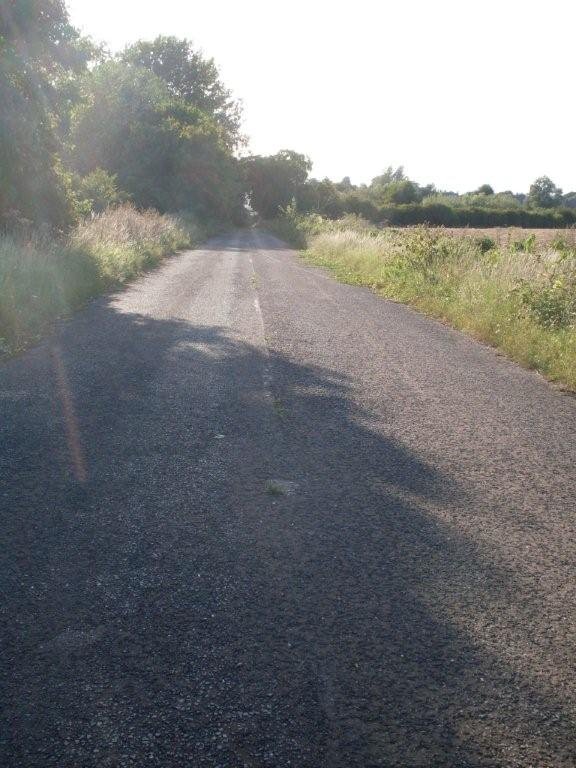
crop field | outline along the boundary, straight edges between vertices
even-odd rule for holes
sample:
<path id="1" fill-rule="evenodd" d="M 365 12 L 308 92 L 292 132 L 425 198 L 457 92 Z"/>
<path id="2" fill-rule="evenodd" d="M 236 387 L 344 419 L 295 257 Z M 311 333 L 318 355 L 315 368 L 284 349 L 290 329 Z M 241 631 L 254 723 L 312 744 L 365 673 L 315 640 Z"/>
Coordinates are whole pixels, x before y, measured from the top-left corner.
<path id="1" fill-rule="evenodd" d="M 449 236 L 479 238 L 486 237 L 492 239 L 497 246 L 502 247 L 512 246 L 516 242 L 522 242 L 533 235 L 535 239 L 535 245 L 539 247 L 547 246 L 561 239 L 568 247 L 576 248 L 576 228 L 530 228 L 508 227 L 480 228 L 464 227 L 456 228 L 430 228 L 432 232 Z"/>

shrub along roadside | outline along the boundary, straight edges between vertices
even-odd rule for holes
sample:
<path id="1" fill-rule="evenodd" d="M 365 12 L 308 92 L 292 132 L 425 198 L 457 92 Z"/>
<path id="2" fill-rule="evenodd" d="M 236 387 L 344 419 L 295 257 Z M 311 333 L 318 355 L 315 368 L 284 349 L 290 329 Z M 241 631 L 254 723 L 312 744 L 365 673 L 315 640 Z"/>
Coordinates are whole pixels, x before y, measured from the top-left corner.
<path id="1" fill-rule="evenodd" d="M 511 247 L 497 247 L 481 238 L 447 235 L 424 228 L 372 230 L 358 219 L 337 222 L 286 216 L 282 226 L 274 228 L 296 244 L 304 238 L 309 246 L 303 255 L 309 263 L 329 268 L 340 281 L 369 287 L 381 295 L 410 305 L 502 350 L 514 360 L 576 391 L 576 251 L 559 241 L 551 245 L 522 249 Z"/>
<path id="2" fill-rule="evenodd" d="M 158 262 L 165 255 L 200 242 L 208 233 L 191 219 L 162 215 L 154 211 L 139 211 L 129 204 L 107 211 L 81 224 L 62 239 L 37 235 L 29 239 L 0 235 L 0 354 L 16 352 L 44 334 L 52 322 L 77 308 L 90 297 L 121 284 Z"/>

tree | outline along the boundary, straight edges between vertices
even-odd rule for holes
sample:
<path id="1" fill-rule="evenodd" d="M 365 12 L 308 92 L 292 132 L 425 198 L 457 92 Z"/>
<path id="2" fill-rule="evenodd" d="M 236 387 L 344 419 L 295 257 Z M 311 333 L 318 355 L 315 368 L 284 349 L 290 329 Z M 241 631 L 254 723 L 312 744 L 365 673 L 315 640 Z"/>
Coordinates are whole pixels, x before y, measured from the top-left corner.
<path id="1" fill-rule="evenodd" d="M 336 186 L 339 191 L 344 192 L 349 192 L 353 191 L 354 187 L 349 176 L 345 176 Z"/>
<path id="2" fill-rule="evenodd" d="M 321 181 L 314 179 L 308 180 L 305 184 L 301 185 L 296 195 L 296 199 L 298 210 L 305 213 L 314 212 L 335 219 L 343 215 L 344 209 L 339 189 L 340 185 L 336 185 L 330 179 L 326 178 Z"/>
<path id="3" fill-rule="evenodd" d="M 396 170 L 391 165 L 382 175 L 375 177 L 372 181 L 369 189 L 371 197 L 377 205 L 390 205 L 415 203 L 421 201 L 421 194 L 418 185 L 408 179 L 404 172 L 403 166 L 399 166 Z"/>
<path id="4" fill-rule="evenodd" d="M 494 195 L 494 190 L 491 185 L 487 184 L 483 184 L 472 194 L 487 195 Z"/>
<path id="5" fill-rule="evenodd" d="M 37 66 L 41 63 L 47 68 L 51 68 L 57 64 L 66 63 L 69 52 L 68 43 L 77 37 L 78 33 L 71 27 L 63 0 L 2 0 L 0 7 L 0 38 L 4 46 L 12 48 L 16 53 Z"/>
<path id="6" fill-rule="evenodd" d="M 165 82 L 174 95 L 212 117 L 222 129 L 224 138 L 228 146 L 232 148 L 238 145 L 242 139 L 240 135 L 241 109 L 240 104 L 232 98 L 231 93 L 221 82 L 218 70 L 213 59 L 207 59 L 194 49 L 190 40 L 161 36 L 152 41 L 140 41 L 126 48 L 122 56 L 124 61 L 136 66 L 148 69 Z"/>
<path id="7" fill-rule="evenodd" d="M 120 188 L 128 193 L 137 205 L 167 210 L 192 209 L 201 214 L 224 218 L 236 218 L 242 208 L 243 189 L 238 165 L 222 138 L 222 130 L 209 115 L 175 96 L 165 82 L 148 70 L 120 61 L 110 61 L 98 67 L 86 78 L 83 101 L 73 116 L 72 135 L 75 167 L 80 174 L 88 174 L 99 168 L 117 177 Z"/>
<path id="8" fill-rule="evenodd" d="M 265 218 L 273 218 L 295 198 L 305 183 L 312 166 L 311 162 L 305 155 L 289 150 L 282 150 L 275 155 L 269 156 L 254 156 L 243 159 L 243 164 L 250 202 L 253 209 Z"/>
<path id="9" fill-rule="evenodd" d="M 420 196 L 422 199 L 436 194 L 437 192 L 435 185 L 431 183 L 424 186 L 419 187 Z"/>
<path id="10" fill-rule="evenodd" d="M 372 188 L 384 187 L 392 183 L 407 180 L 407 176 L 405 175 L 403 166 L 399 166 L 396 170 L 390 165 L 383 174 L 374 178 L 371 183 Z"/>
<path id="11" fill-rule="evenodd" d="M 537 179 L 530 187 L 527 200 L 529 207 L 550 208 L 561 204 L 562 198 L 562 190 L 555 185 L 550 178 L 546 176 L 542 176 Z"/>
<path id="12" fill-rule="evenodd" d="M 0 153 L 0 217 L 6 221 L 13 215 L 23 216 L 37 222 L 47 222 L 60 226 L 71 220 L 72 210 L 69 182 L 61 164 L 59 139 L 54 129 L 59 102 L 56 83 L 64 71 L 81 69 L 86 63 L 86 56 L 82 53 L 78 33 L 70 26 L 64 3 L 60 0 L 2 0 L 0 7 Z"/>
<path id="13" fill-rule="evenodd" d="M 410 204 L 419 202 L 421 198 L 417 186 L 406 178 L 405 180 L 392 182 L 385 187 L 381 196 L 382 203 L 401 204 Z"/>

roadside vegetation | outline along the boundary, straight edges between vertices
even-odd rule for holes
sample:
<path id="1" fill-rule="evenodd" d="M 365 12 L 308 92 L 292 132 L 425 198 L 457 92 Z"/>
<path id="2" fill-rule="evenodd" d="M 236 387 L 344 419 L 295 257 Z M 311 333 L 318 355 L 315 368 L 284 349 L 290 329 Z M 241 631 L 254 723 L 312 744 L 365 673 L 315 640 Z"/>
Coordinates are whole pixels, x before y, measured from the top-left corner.
<path id="1" fill-rule="evenodd" d="M 235 150 L 244 142 L 240 132 L 240 108 L 220 80 L 216 65 L 193 48 L 189 41 L 166 37 L 137 42 L 115 57 L 71 27 L 63 0 L 27 0 L 21 3 L 3 3 L 0 15 L 0 279 L 0 354 L 17 351 L 47 330 L 53 320 L 81 305 L 87 298 L 126 281 L 171 252 L 198 242 L 209 229 L 243 222 L 245 214 L 244 172 Z"/>
<path id="2" fill-rule="evenodd" d="M 194 244 L 203 238 L 203 230 L 189 220 L 185 221 L 153 211 L 139 211 L 130 204 L 106 211 L 84 222 L 59 239 L 38 233 L 25 237 L 13 234 L 0 237 L 0 354 L 17 351 L 46 332 L 55 319 L 66 315 L 92 296 L 121 284 L 158 262 L 161 257 L 178 249 Z"/>
<path id="3" fill-rule="evenodd" d="M 275 221 L 272 227 L 276 233 L 304 250 L 303 256 L 310 263 L 329 268 L 340 281 L 368 287 L 385 297 L 408 304 L 502 350 L 514 360 L 576 391 L 576 248 L 571 231 L 558 231 L 554 238 L 539 242 L 535 233 L 526 233 L 522 239 L 499 244 L 484 233 L 454 235 L 449 232 L 422 227 L 377 229 L 361 217 L 349 216 L 333 222 L 318 216 L 300 216 L 290 207 L 286 214 Z"/>

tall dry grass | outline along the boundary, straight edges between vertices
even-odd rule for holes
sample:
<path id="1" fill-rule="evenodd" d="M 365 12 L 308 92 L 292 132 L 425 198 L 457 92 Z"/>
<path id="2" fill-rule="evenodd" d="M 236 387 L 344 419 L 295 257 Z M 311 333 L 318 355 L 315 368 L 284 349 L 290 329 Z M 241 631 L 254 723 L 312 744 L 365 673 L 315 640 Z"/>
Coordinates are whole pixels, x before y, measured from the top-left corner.
<path id="1" fill-rule="evenodd" d="M 71 234 L 69 240 L 69 247 L 74 251 L 90 253 L 98 268 L 98 272 L 104 280 L 114 283 L 123 282 L 156 262 L 163 256 L 189 244 L 194 234 L 174 217 L 161 214 L 154 210 L 140 211 L 128 204 L 107 211 L 80 224 Z"/>
<path id="2" fill-rule="evenodd" d="M 122 283 L 154 264 L 165 255 L 202 239 L 203 233 L 198 225 L 152 211 L 139 211 L 129 204 L 107 211 L 81 224 L 63 239 L 55 239 L 45 235 L 26 237 L 0 236 L 0 354 L 16 351 L 43 334 L 50 323 L 81 305 L 86 299 L 108 288 Z"/>

